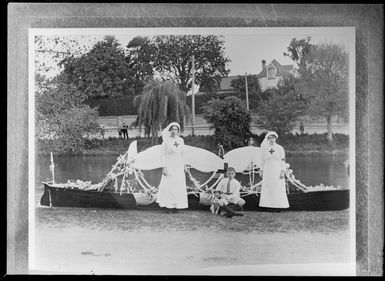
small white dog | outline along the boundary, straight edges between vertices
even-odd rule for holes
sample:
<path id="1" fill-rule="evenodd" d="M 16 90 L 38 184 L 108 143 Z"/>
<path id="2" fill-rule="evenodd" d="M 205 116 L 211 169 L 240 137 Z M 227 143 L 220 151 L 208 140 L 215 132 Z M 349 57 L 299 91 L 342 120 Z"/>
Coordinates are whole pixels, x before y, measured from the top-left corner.
<path id="1" fill-rule="evenodd" d="M 210 209 L 213 215 L 214 214 L 218 214 L 219 210 L 221 205 L 220 206 L 221 198 L 221 192 L 219 191 L 213 191 L 211 200 L 211 204 Z"/>

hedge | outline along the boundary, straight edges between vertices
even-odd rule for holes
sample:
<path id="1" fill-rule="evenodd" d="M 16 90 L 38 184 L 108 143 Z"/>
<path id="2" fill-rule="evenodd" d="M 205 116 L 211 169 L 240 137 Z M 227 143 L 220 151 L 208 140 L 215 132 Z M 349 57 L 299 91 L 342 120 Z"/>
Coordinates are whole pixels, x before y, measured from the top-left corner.
<path id="1" fill-rule="evenodd" d="M 134 96 L 123 96 L 116 98 L 102 98 L 88 99 L 85 103 L 92 107 L 99 107 L 99 116 L 111 116 L 132 115 L 136 115 L 138 110 L 134 107 L 133 102 Z M 231 93 L 217 94 L 203 94 L 195 96 L 195 114 L 202 114 L 202 106 L 206 104 L 210 99 L 214 98 L 218 98 L 222 99 L 228 96 L 235 96 L 245 100 L 245 95 L 232 92 Z M 250 109 L 253 109 L 256 104 L 256 98 L 252 96 L 249 96 Z M 186 101 L 187 105 L 191 108 L 191 96 L 187 96 Z"/>
<path id="2" fill-rule="evenodd" d="M 136 115 L 137 113 L 136 109 L 133 104 L 134 96 L 123 96 L 116 98 L 101 98 L 89 99 L 84 102 L 91 107 L 99 107 L 98 111 L 100 116 L 111 116 L 132 115 Z"/>

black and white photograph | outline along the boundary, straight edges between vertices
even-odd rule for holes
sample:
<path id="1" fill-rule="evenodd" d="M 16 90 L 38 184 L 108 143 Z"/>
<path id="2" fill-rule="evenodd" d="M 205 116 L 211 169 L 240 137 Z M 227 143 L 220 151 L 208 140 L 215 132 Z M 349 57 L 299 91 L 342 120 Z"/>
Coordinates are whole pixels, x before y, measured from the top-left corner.
<path id="1" fill-rule="evenodd" d="M 30 260 L 32 269 L 58 273 L 93 274 L 164 274 L 168 275 L 213 274 L 276 274 L 277 267 L 295 274 L 348 275 L 354 272 L 354 205 L 354 187 L 350 174 L 354 169 L 351 164 L 354 123 L 348 115 L 355 111 L 350 101 L 354 101 L 354 28 L 194 28 L 114 29 L 32 29 L 30 34 L 32 89 L 34 123 L 35 179 L 30 188 L 34 205 L 30 228 L 32 253 Z"/>
<path id="2" fill-rule="evenodd" d="M 42 275 L 232 276 L 334 276 L 381 275 L 383 237 L 383 171 L 382 124 L 383 111 L 378 111 L 382 65 L 378 37 L 383 35 L 374 24 L 375 19 L 384 21 L 375 5 L 235 4 L 155 4 L 92 3 L 20 4 L 9 8 L 8 40 L 7 213 L 7 273 Z"/>

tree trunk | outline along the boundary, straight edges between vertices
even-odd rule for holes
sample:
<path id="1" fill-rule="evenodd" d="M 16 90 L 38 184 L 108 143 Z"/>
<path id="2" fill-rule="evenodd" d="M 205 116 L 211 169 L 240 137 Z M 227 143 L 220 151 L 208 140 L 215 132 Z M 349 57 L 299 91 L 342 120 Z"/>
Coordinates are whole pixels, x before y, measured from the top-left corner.
<path id="1" fill-rule="evenodd" d="M 329 115 L 327 117 L 327 138 L 329 143 L 331 143 L 333 141 L 332 134 L 332 127 L 331 120 L 332 122 L 332 117 L 333 116 Z"/>
<path id="2" fill-rule="evenodd" d="M 186 113 L 186 111 L 184 111 L 184 114 L 182 122 L 182 127 L 184 130 L 186 123 L 185 125 L 185 120 L 187 116 Z M 187 100 L 186 94 L 187 92 L 183 94 L 183 106 L 187 106 L 186 100 Z M 191 109 L 191 114 L 192 112 L 192 107 Z"/>

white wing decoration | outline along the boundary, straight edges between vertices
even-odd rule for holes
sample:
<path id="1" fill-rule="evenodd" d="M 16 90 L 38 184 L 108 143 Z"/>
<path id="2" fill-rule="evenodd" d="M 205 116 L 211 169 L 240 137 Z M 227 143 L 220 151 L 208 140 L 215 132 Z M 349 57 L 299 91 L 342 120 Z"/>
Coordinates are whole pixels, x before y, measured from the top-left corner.
<path id="1" fill-rule="evenodd" d="M 233 167 L 236 171 L 237 172 L 241 172 L 248 169 L 251 162 L 256 165 L 256 166 L 261 167 L 262 163 L 262 156 L 261 147 L 248 146 L 244 147 L 243 147 L 231 150 L 224 155 L 224 161 L 226 164 L 227 162 L 229 167 Z"/>
<path id="2" fill-rule="evenodd" d="M 131 158 L 132 160 L 136 159 L 138 153 L 137 152 L 137 142 L 136 140 L 132 142 L 131 142 L 129 146 L 128 152 L 128 156 L 130 160 Z"/>
<path id="3" fill-rule="evenodd" d="M 162 167 L 161 156 L 161 145 L 155 145 L 141 152 L 140 152 L 136 155 L 136 159 L 133 165 L 136 169 L 137 168 L 141 170 L 151 170 L 156 169 Z"/>
<path id="4" fill-rule="evenodd" d="M 186 163 L 195 169 L 204 172 L 213 172 L 224 168 L 224 161 L 220 157 L 213 153 L 207 150 L 201 148 L 185 145 L 185 155 Z"/>
<path id="5" fill-rule="evenodd" d="M 191 146 L 185 144 L 185 154 L 186 164 L 188 164 L 195 169 L 204 172 L 211 172 L 216 171 L 223 168 L 224 164 L 223 160 L 215 154 L 211 152 L 204 149 Z M 156 169 L 162 167 L 161 158 L 161 145 L 155 145 L 137 154 L 135 162 L 133 164 L 134 167 L 143 170 L 149 170 Z"/>

